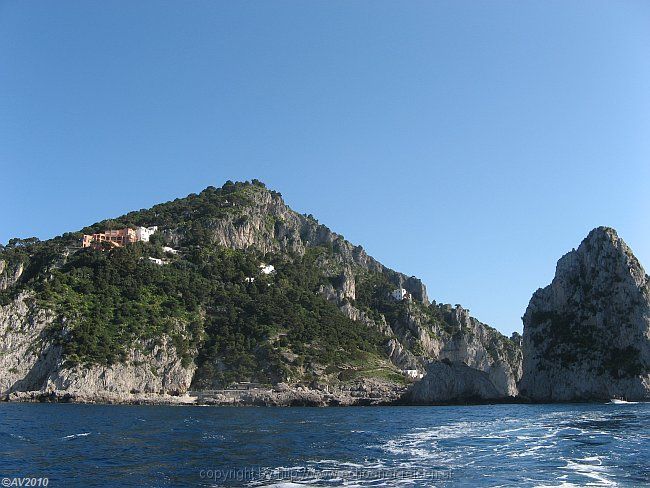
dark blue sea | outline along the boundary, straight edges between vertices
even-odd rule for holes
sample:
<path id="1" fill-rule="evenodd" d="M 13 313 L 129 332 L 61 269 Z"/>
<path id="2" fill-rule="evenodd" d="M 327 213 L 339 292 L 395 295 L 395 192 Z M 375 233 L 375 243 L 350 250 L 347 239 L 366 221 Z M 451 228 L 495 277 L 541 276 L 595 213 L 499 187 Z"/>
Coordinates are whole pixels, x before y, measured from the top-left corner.
<path id="1" fill-rule="evenodd" d="M 244 408 L 46 404 L 0 404 L 0 474 L 3 486 L 46 486 L 55 487 L 260 486 L 635 486 L 650 485 L 650 404 L 510 405 L 447 407 L 274 408 Z"/>

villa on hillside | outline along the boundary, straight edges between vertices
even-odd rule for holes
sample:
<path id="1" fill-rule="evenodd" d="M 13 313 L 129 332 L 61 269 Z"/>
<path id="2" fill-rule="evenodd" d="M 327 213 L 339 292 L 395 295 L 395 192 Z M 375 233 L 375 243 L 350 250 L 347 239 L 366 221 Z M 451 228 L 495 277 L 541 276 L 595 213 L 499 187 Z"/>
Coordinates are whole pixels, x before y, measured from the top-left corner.
<path id="1" fill-rule="evenodd" d="M 82 247 L 86 248 L 90 247 L 94 249 L 102 249 L 106 247 L 122 247 L 128 244 L 140 241 L 144 242 L 148 242 L 150 238 L 157 230 L 157 225 L 150 227 L 138 227 L 134 229 L 127 227 L 122 229 L 112 230 L 105 230 L 104 232 L 87 235 L 83 235 L 82 242 Z"/>
<path id="2" fill-rule="evenodd" d="M 394 300 L 398 301 L 407 300 L 411 300 L 411 295 L 406 289 L 402 288 L 398 288 L 391 292 L 391 296 Z"/>

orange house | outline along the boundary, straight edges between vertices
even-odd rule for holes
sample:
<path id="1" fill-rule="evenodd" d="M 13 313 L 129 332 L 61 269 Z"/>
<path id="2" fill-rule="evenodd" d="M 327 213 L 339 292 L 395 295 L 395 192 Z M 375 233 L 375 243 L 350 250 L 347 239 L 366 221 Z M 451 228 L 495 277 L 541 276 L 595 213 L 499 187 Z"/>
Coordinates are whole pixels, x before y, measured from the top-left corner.
<path id="1" fill-rule="evenodd" d="M 134 229 L 128 228 L 113 230 L 109 230 L 99 233 L 88 235 L 83 235 L 82 248 L 91 247 L 95 249 L 102 249 L 105 245 L 105 243 L 113 247 L 122 247 L 127 244 L 135 242 L 139 240 Z"/>

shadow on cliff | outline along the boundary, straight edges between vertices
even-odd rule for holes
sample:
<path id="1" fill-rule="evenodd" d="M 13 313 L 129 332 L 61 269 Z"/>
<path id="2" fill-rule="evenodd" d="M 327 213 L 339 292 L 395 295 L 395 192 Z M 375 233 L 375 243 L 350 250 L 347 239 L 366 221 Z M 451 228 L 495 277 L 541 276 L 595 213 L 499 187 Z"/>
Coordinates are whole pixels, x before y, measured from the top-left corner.
<path id="1" fill-rule="evenodd" d="M 26 391 L 32 391 L 41 390 L 46 387 L 48 377 L 57 369 L 61 356 L 61 347 L 52 343 L 46 331 L 42 331 L 38 338 L 42 343 L 46 344 L 35 363 L 32 366 L 27 374 L 21 379 L 17 381 L 9 388 L 8 393 Z"/>

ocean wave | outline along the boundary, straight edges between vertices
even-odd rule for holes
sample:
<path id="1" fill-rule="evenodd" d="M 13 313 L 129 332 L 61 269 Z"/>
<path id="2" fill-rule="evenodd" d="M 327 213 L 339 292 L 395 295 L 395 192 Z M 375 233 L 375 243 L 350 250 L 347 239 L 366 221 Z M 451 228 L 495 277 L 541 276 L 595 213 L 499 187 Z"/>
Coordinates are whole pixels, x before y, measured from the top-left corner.
<path id="1" fill-rule="evenodd" d="M 92 433 L 88 432 L 84 432 L 86 433 L 81 433 L 68 435 L 61 438 L 65 440 L 88 436 Z"/>
<path id="2" fill-rule="evenodd" d="M 602 464 L 602 459 L 598 456 L 591 456 L 586 458 L 571 460 L 566 460 L 566 465 L 562 468 L 580 476 L 584 477 L 597 483 L 597 486 L 619 486 L 615 481 L 611 479 L 611 475 L 608 468 Z M 595 483 L 589 482 L 587 484 L 593 485 Z"/>

